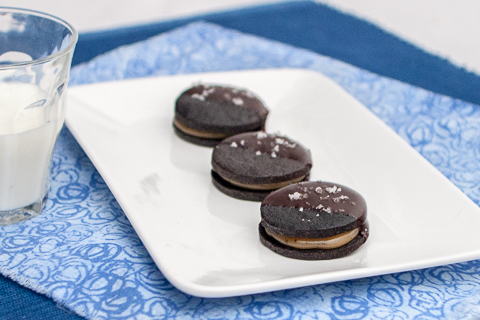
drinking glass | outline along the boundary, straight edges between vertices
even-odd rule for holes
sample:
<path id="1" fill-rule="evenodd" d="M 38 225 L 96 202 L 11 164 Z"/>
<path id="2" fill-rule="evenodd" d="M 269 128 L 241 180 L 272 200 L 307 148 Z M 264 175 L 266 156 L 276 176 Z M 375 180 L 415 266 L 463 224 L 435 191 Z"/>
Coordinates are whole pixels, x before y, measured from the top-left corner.
<path id="1" fill-rule="evenodd" d="M 64 122 L 66 93 L 73 52 L 78 38 L 77 31 L 68 23 L 52 15 L 23 9 L 0 7 L 0 225 L 7 225 L 20 222 L 40 214 L 48 195 L 49 187 L 51 157 L 57 137 Z"/>

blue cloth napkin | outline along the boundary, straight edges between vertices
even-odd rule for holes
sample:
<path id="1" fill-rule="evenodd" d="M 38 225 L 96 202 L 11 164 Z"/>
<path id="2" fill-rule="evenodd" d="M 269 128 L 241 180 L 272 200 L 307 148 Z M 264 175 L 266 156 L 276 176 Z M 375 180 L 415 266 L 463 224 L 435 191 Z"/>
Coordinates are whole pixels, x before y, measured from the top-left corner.
<path id="1" fill-rule="evenodd" d="M 160 319 L 164 318 L 193 319 L 413 319 L 457 319 L 466 314 L 480 314 L 480 260 L 428 269 L 295 289 L 232 298 L 208 299 L 189 296 L 174 288 L 158 270 L 101 177 L 66 127 L 61 133 L 55 150 L 51 190 L 46 210 L 42 215 L 20 224 L 0 228 L 0 272 L 25 286 L 51 297 L 58 303 L 89 319 Z M 330 77 L 382 119 L 479 205 L 480 201 L 479 187 L 480 113 L 478 106 L 434 93 L 362 70 L 342 62 L 305 50 L 248 35 L 206 23 L 195 23 L 132 45 L 123 47 L 74 68 L 71 75 L 71 85 L 161 75 L 227 70 L 292 67 L 311 69 Z"/>

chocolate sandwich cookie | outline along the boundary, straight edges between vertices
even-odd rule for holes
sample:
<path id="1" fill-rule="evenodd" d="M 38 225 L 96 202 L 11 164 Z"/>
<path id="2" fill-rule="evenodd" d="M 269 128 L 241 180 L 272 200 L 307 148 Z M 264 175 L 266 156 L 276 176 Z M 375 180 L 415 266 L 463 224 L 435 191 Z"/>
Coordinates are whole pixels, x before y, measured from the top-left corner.
<path id="1" fill-rule="evenodd" d="M 272 191 L 293 183 L 309 179 L 308 178 L 312 163 L 310 151 L 297 142 L 286 137 L 275 134 L 270 134 L 260 131 L 239 134 L 225 139 L 215 147 L 212 156 L 212 180 L 214 184 L 221 192 L 238 199 L 256 201 L 261 201 Z"/>
<path id="2" fill-rule="evenodd" d="M 196 144 L 204 146 L 214 146 L 227 137 L 243 132 L 263 130 L 268 112 L 262 101 L 257 97 L 248 91 L 225 86 L 199 84 L 192 87 L 181 94 L 176 101 L 175 110 L 174 128 L 177 135 L 183 139 Z"/>
<path id="3" fill-rule="evenodd" d="M 357 192 L 347 187 L 329 182 L 313 181 L 293 184 L 273 192 L 264 199 L 261 205 L 261 222 L 259 226 L 260 240 L 266 247 L 279 254 L 291 258 L 306 260 L 323 260 L 343 257 L 353 252 L 366 242 L 369 234 L 369 228 L 367 220 L 367 208 L 364 198 Z"/>

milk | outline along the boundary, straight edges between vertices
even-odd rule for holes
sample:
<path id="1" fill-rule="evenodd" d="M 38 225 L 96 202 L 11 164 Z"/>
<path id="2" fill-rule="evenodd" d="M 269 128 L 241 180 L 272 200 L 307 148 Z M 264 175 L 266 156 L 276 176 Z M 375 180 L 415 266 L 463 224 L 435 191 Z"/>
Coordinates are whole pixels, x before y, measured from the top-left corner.
<path id="1" fill-rule="evenodd" d="M 0 211 L 7 211 L 28 206 L 38 200 L 42 200 L 46 193 L 46 182 L 51 154 L 60 128 L 59 121 L 46 122 L 47 94 L 36 85 L 20 83 L 0 83 Z"/>

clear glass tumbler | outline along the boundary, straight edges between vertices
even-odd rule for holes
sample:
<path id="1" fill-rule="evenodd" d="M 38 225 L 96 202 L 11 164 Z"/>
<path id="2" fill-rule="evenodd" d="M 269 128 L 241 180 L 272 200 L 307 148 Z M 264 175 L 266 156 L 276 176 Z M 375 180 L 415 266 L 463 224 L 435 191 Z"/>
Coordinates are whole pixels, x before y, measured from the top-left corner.
<path id="1" fill-rule="evenodd" d="M 49 188 L 51 157 L 56 140 L 64 121 L 66 93 L 73 52 L 78 38 L 76 30 L 68 23 L 51 15 L 28 10 L 0 7 L 0 226 L 16 223 L 38 215 L 42 210 Z"/>

